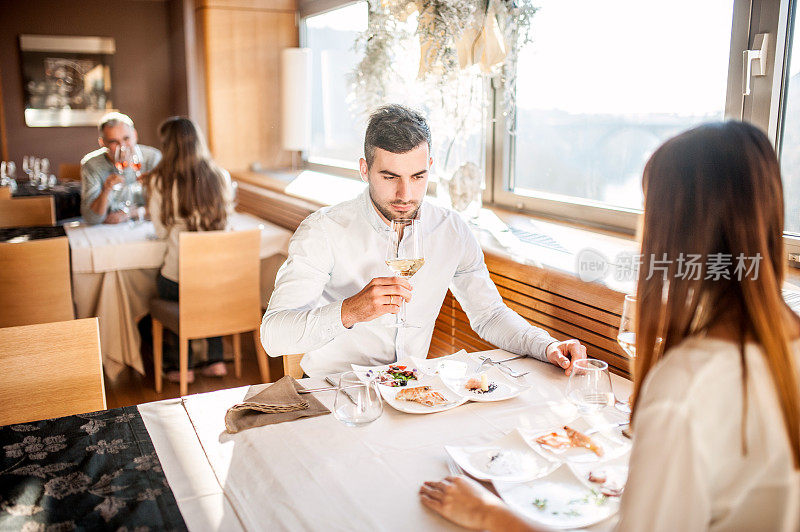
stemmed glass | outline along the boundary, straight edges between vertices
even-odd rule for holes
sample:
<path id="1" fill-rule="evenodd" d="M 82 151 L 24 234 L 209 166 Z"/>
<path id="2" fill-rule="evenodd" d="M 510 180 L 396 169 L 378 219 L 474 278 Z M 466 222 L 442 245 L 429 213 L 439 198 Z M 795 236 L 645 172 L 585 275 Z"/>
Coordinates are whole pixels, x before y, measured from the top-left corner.
<path id="1" fill-rule="evenodd" d="M 637 306 L 636 297 L 627 294 L 624 299 L 623 307 L 617 339 L 618 343 L 625 353 L 631 357 L 631 363 L 636 355 L 636 310 Z M 631 406 L 628 401 L 615 400 L 615 405 L 618 410 L 627 413 L 631 413 Z"/>
<path id="2" fill-rule="evenodd" d="M 124 145 L 118 145 L 114 154 L 114 164 L 118 174 L 124 177 L 124 172 L 131 164 L 131 152 L 130 148 Z M 125 183 L 121 183 L 113 186 L 112 189 L 119 192 L 125 185 Z"/>
<path id="3" fill-rule="evenodd" d="M 355 372 L 351 371 L 341 374 L 334 402 L 334 414 L 337 419 L 348 426 L 362 426 L 370 423 L 380 417 L 383 411 L 383 405 L 376 380 L 363 381 L 359 379 Z"/>
<path id="4" fill-rule="evenodd" d="M 419 218 L 411 220 L 392 220 L 389 235 L 389 242 L 386 253 L 386 265 L 398 276 L 409 279 L 425 264 L 422 232 Z M 418 326 L 408 324 L 406 320 L 406 306 L 405 299 L 401 298 L 400 310 L 392 327 L 411 328 L 418 328 Z"/>
<path id="5" fill-rule="evenodd" d="M 596 359 L 579 359 L 573 365 L 573 370 L 570 376 L 566 391 L 567 398 L 578 408 L 579 413 L 584 414 L 594 413 L 612 404 L 615 400 L 613 392 L 607 363 Z"/>

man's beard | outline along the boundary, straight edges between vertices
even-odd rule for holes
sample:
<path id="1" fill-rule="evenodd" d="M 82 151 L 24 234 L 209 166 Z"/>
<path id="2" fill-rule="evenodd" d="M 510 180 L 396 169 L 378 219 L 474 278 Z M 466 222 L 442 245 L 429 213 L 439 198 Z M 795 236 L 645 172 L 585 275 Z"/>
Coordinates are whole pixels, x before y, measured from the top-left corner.
<path id="1" fill-rule="evenodd" d="M 410 220 L 415 218 L 419 210 L 421 202 L 408 202 L 416 205 L 416 208 L 408 212 L 396 214 L 390 211 L 387 206 L 379 203 L 374 197 L 372 193 L 372 188 L 370 185 L 370 198 L 373 204 L 384 217 L 386 219 L 390 221 L 395 220 Z"/>

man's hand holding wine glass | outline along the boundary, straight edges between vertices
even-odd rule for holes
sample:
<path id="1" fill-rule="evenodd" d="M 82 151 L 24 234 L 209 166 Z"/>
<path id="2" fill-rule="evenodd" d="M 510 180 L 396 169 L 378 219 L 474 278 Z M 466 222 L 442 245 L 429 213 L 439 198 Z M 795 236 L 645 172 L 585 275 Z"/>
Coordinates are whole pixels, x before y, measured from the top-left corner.
<path id="1" fill-rule="evenodd" d="M 406 302 L 410 301 L 412 286 L 407 280 L 400 277 L 380 277 L 372 279 L 359 293 L 343 301 L 341 314 L 342 324 L 349 329 L 356 323 L 370 321 L 388 313 L 396 314 L 400 309 L 401 302 L 404 298 Z"/>

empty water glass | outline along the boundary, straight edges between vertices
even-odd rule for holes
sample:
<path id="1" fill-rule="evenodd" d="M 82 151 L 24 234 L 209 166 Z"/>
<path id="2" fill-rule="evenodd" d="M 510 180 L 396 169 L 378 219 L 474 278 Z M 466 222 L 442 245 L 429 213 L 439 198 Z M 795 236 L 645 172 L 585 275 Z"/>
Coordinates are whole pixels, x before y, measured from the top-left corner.
<path id="1" fill-rule="evenodd" d="M 334 414 L 337 419 L 348 426 L 362 426 L 370 423 L 380 417 L 383 411 L 383 405 L 376 380 L 364 382 L 359 379 L 355 372 L 350 371 L 342 374 L 339 380 L 339 384 L 334 402 Z"/>
<path id="2" fill-rule="evenodd" d="M 574 362 L 572 373 L 569 378 L 566 393 L 567 399 L 576 406 L 580 414 L 591 414 L 611 405 L 615 402 L 607 363 L 596 359 L 582 359 Z"/>

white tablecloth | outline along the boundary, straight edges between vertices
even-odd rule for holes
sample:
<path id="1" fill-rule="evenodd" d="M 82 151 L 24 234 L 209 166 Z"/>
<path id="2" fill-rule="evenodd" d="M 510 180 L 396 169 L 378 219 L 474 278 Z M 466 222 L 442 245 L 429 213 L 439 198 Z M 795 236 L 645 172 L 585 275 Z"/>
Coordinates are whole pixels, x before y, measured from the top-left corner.
<path id="1" fill-rule="evenodd" d="M 138 405 L 181 510 L 191 530 L 220 530 L 219 523 L 236 517 L 244 530 L 391 530 L 406 531 L 458 529 L 424 508 L 419 502 L 417 492 L 422 482 L 449 475 L 443 445 L 475 445 L 487 443 L 518 427 L 548 428 L 570 422 L 576 417 L 575 408 L 563 397 L 567 379 L 558 368 L 530 359 L 508 363 L 515 369 L 533 370 L 526 378 L 532 389 L 513 399 L 495 403 L 468 403 L 449 411 L 428 415 L 403 414 L 386 405 L 383 417 L 364 427 L 348 428 L 329 415 L 252 429 L 233 435 L 225 433 L 224 411 L 244 398 L 246 387 L 189 396 L 182 399 Z M 622 400 L 630 395 L 630 382 L 612 375 L 614 390 Z M 614 408 L 595 416 L 591 422 L 601 425 L 621 418 Z M 334 398 L 332 391 L 315 394 L 330 409 Z M 595 525 L 591 530 L 610 530 L 616 517 Z M 195 501 L 201 495 L 217 501 L 200 509 Z M 307 386 L 326 385 L 320 378 L 300 381 Z M 488 352 L 495 360 L 509 355 L 502 350 Z"/>
<path id="2" fill-rule="evenodd" d="M 65 226 L 71 251 L 73 294 L 78 318 L 98 316 L 104 369 L 107 378 L 114 380 L 127 365 L 144 374 L 140 348 L 140 336 L 136 325 L 148 312 L 148 301 L 156 295 L 155 280 L 164 258 L 167 243 L 156 239 L 152 223 L 146 222 L 131 227 L 127 224 Z M 261 283 L 262 303 L 265 307 L 273 287 L 277 270 L 285 259 L 289 240 L 292 232 L 251 215 L 235 212 L 230 222 L 233 230 L 261 229 Z"/>

